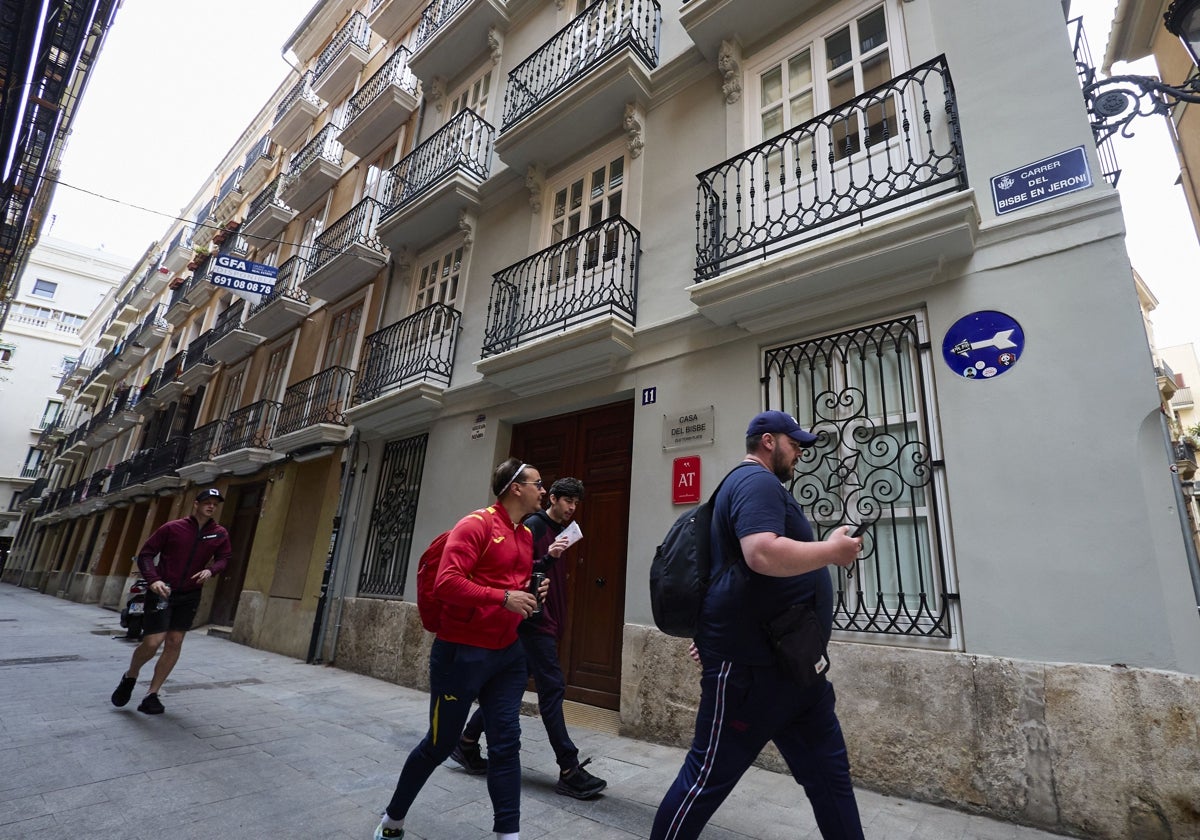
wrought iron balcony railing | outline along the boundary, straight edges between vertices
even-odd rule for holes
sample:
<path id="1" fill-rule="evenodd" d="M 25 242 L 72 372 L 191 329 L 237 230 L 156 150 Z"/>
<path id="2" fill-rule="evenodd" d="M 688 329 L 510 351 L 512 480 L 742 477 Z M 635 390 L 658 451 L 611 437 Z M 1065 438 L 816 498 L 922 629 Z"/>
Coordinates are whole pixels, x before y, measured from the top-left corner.
<path id="1" fill-rule="evenodd" d="M 314 163 L 320 158 L 340 166 L 342 162 L 344 154 L 343 148 L 336 138 L 341 129 L 336 124 L 331 122 L 324 127 L 303 148 L 296 156 L 288 170 L 285 180 L 285 187 L 299 177 Z"/>
<path id="2" fill-rule="evenodd" d="M 376 226 L 384 206 L 372 198 L 368 197 L 363 199 L 349 211 L 332 224 L 315 239 L 312 253 L 309 262 L 309 271 L 314 273 L 335 257 L 344 252 L 354 244 L 362 245 L 379 253 L 382 266 L 384 249 L 382 244 L 376 235 Z"/>
<path id="3" fill-rule="evenodd" d="M 23 465 L 20 471 L 20 477 L 28 479 L 36 478 L 40 470 L 40 464 L 36 464 L 32 465 Z"/>
<path id="4" fill-rule="evenodd" d="M 605 315 L 617 316 L 631 325 L 635 324 L 640 250 L 640 233 L 622 218 L 616 215 L 495 274 L 490 296 L 482 353 L 483 358 L 514 349 L 531 340 L 567 330 Z"/>
<path id="5" fill-rule="evenodd" d="M 161 369 L 160 379 L 156 389 L 176 380 L 183 367 L 183 363 L 186 356 L 186 350 L 181 350 L 165 362 Z"/>
<path id="6" fill-rule="evenodd" d="M 242 322 L 242 314 L 246 303 L 245 299 L 239 298 L 225 310 L 219 314 L 216 322 L 209 335 L 209 345 L 213 344 L 239 327 Z"/>
<path id="7" fill-rule="evenodd" d="M 335 35 L 319 56 L 313 71 L 313 80 L 321 77 L 344 48 L 348 45 L 355 45 L 364 50 L 369 50 L 370 40 L 370 28 L 366 17 L 360 12 L 355 11 L 347 22 Z"/>
<path id="8" fill-rule="evenodd" d="M 212 338 L 212 329 L 198 336 L 188 345 L 180 371 L 186 371 L 199 364 L 215 365 L 216 361 L 208 355 L 207 350 Z"/>
<path id="9" fill-rule="evenodd" d="M 349 100 L 346 121 L 347 126 L 353 121 L 393 83 L 414 96 L 418 94 L 419 82 L 408 66 L 410 52 L 401 45 L 376 73 L 369 78 Z"/>
<path id="10" fill-rule="evenodd" d="M 190 226 L 185 226 L 179 230 L 171 242 L 168 252 L 169 253 L 178 248 L 191 248 L 193 228 Z"/>
<path id="11" fill-rule="evenodd" d="M 650 70 L 658 65 L 661 12 L 658 0 L 597 0 L 524 61 L 510 72 L 505 98 L 501 131 L 505 131 L 552 97 L 572 84 L 619 50 L 628 48 L 640 57 Z"/>
<path id="12" fill-rule="evenodd" d="M 210 199 L 201 209 L 194 218 L 196 228 L 207 226 L 211 227 L 215 225 L 215 220 L 213 217 L 213 213 L 216 203 L 216 197 Z"/>
<path id="13" fill-rule="evenodd" d="M 89 477 L 85 498 L 89 498 L 103 495 L 106 492 L 105 483 L 112 473 L 110 469 L 105 468 L 97 471 Z"/>
<path id="14" fill-rule="evenodd" d="M 399 162 L 390 170 L 385 202 L 385 217 L 457 169 L 462 169 L 482 182 L 489 177 L 495 132 L 494 128 L 470 109 L 465 109 Z"/>
<path id="15" fill-rule="evenodd" d="M 145 335 L 150 329 L 155 328 L 166 330 L 170 328 L 170 324 L 166 321 L 165 316 L 168 306 L 160 302 L 151 310 L 142 321 L 137 324 L 129 334 L 130 340 L 137 341 Z"/>
<path id="16" fill-rule="evenodd" d="M 20 492 L 17 498 L 17 505 L 18 507 L 42 496 L 46 489 L 47 483 L 47 479 L 43 476 L 35 479 L 34 483 Z"/>
<path id="17" fill-rule="evenodd" d="M 351 368 L 331 367 L 286 389 L 280 410 L 275 435 L 284 435 L 322 423 L 346 425 L 345 410 L 349 407 L 355 373 Z"/>
<path id="18" fill-rule="evenodd" d="M 276 206 L 289 211 L 291 209 L 279 197 L 279 192 L 283 184 L 285 173 L 280 173 L 273 178 L 251 201 L 248 207 L 245 224 L 249 224 L 267 208 L 271 206 Z"/>
<path id="19" fill-rule="evenodd" d="M 242 167 L 243 172 L 251 168 L 254 163 L 260 159 L 270 161 L 272 157 L 271 152 L 271 141 L 269 133 L 264 135 L 246 154 Z"/>
<path id="20" fill-rule="evenodd" d="M 283 99 L 277 107 L 274 122 L 279 123 L 282 117 L 296 102 L 303 100 L 308 102 L 320 109 L 324 104 L 312 89 L 313 72 L 307 70 Z"/>
<path id="21" fill-rule="evenodd" d="M 220 205 L 228 195 L 237 188 L 243 171 L 243 167 L 239 166 L 226 178 L 219 189 L 216 201 L 216 205 Z"/>
<path id="22" fill-rule="evenodd" d="M 462 8 L 474 0 L 433 0 L 422 12 L 413 49 L 418 49 L 434 35 L 438 29 L 455 15 Z"/>
<path id="23" fill-rule="evenodd" d="M 955 94 L 945 56 L 940 56 L 906 72 L 872 90 L 698 174 L 696 281 L 701 281 L 750 262 L 766 258 L 785 249 L 967 187 L 967 176 Z"/>
<path id="24" fill-rule="evenodd" d="M 251 317 L 263 310 L 273 302 L 281 298 L 288 298 L 306 304 L 309 300 L 308 292 L 299 286 L 308 271 L 308 262 L 298 256 L 293 256 L 284 262 L 279 268 L 274 287 L 270 293 L 262 296 L 261 300 L 248 311 L 247 318 Z"/>
<path id="25" fill-rule="evenodd" d="M 153 395 L 160 383 L 164 369 L 160 367 L 151 373 L 142 384 L 139 398 L 139 402 Z"/>
<path id="26" fill-rule="evenodd" d="M 108 492 L 111 493 L 125 488 L 128 484 L 133 462 L 131 458 L 115 465 L 108 484 Z"/>
<path id="27" fill-rule="evenodd" d="M 273 437 L 281 403 L 269 400 L 261 400 L 230 413 L 216 453 L 225 454 L 247 448 L 269 449 L 269 439 Z"/>
<path id="28" fill-rule="evenodd" d="M 190 433 L 181 465 L 185 466 L 211 460 L 217 449 L 220 436 L 226 425 L 226 420 L 218 419 L 197 428 Z"/>
<path id="29" fill-rule="evenodd" d="M 188 440 L 187 435 L 181 435 L 170 439 L 163 444 L 151 450 L 144 478 L 152 478 L 173 473 L 182 463 L 183 456 L 186 451 Z"/>
<path id="30" fill-rule="evenodd" d="M 364 340 L 363 355 L 354 402 L 360 404 L 376 398 L 386 391 L 419 382 L 428 382 L 449 387 L 456 341 L 462 313 L 441 303 L 435 303 L 401 320 L 367 336 Z"/>

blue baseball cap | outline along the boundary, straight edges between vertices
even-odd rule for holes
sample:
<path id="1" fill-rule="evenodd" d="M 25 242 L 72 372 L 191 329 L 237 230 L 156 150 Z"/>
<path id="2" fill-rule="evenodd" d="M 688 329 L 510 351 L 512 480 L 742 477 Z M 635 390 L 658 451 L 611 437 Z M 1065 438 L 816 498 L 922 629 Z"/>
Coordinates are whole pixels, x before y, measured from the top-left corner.
<path id="1" fill-rule="evenodd" d="M 759 413 L 751 420 L 746 433 L 747 437 L 759 435 L 766 433 L 779 434 L 786 434 L 802 447 L 812 446 L 818 439 L 817 435 L 803 429 L 793 417 L 785 412 L 772 410 Z"/>

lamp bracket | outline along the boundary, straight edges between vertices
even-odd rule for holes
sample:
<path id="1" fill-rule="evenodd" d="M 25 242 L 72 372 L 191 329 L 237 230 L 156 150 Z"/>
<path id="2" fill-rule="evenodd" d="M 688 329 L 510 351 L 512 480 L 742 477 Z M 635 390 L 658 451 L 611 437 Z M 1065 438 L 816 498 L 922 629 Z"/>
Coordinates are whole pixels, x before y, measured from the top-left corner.
<path id="1" fill-rule="evenodd" d="M 1119 131 L 1122 137 L 1132 137 L 1131 123 L 1134 118 L 1154 115 L 1169 116 L 1174 105 L 1179 102 L 1200 103 L 1200 75 L 1194 74 L 1179 86 L 1169 85 L 1154 77 L 1133 75 L 1114 76 L 1084 85 L 1083 92 L 1097 146 Z"/>

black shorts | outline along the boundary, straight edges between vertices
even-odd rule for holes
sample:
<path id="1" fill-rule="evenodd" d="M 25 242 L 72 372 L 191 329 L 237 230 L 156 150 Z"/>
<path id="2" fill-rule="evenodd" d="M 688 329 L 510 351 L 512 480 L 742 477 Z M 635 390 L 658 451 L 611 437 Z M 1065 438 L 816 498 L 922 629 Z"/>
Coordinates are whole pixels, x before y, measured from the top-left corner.
<path id="1" fill-rule="evenodd" d="M 177 594 L 173 593 L 168 597 L 165 609 L 158 609 L 162 599 L 152 591 L 148 591 L 144 607 L 143 634 L 150 635 L 173 631 L 187 631 L 191 628 L 201 600 L 202 590 L 196 589 Z"/>

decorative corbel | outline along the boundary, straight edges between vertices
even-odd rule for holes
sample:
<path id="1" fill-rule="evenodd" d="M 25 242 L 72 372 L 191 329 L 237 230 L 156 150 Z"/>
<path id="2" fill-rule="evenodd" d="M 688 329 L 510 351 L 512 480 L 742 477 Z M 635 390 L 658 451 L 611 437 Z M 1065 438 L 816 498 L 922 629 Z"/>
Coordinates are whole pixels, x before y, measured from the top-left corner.
<path id="1" fill-rule="evenodd" d="M 434 106 L 435 110 L 441 113 L 446 96 L 446 80 L 439 76 L 435 76 L 431 81 L 430 87 L 427 96 Z"/>
<path id="2" fill-rule="evenodd" d="M 556 0 L 556 5 L 558 10 L 561 11 L 563 10 L 566 4 L 566 0 Z"/>
<path id="3" fill-rule="evenodd" d="M 491 25 L 488 30 L 487 37 L 488 48 L 494 65 L 499 65 L 502 55 L 503 39 L 503 35 L 495 25 Z"/>
<path id="4" fill-rule="evenodd" d="M 413 255 L 407 244 L 399 249 L 392 252 L 392 259 L 395 265 L 395 275 L 404 280 L 408 278 L 411 272 L 413 264 Z"/>
<path id="5" fill-rule="evenodd" d="M 639 157 L 644 147 L 644 142 L 642 138 L 643 125 L 641 112 L 637 105 L 631 102 L 626 104 L 622 126 L 626 136 L 626 142 L 631 158 L 635 159 Z"/>
<path id="6" fill-rule="evenodd" d="M 459 210 L 457 228 L 464 233 L 462 241 L 464 252 L 469 251 L 473 242 L 473 234 L 475 221 L 473 217 L 467 209 L 464 208 Z"/>
<path id="7" fill-rule="evenodd" d="M 539 164 L 531 164 L 527 169 L 525 180 L 525 185 L 529 192 L 529 203 L 534 213 L 540 213 L 542 206 L 542 198 L 545 187 L 545 177 L 544 170 Z"/>
<path id="8" fill-rule="evenodd" d="M 741 64 L 741 46 L 735 41 L 723 40 L 720 47 L 717 63 L 723 80 L 722 89 L 726 105 L 732 105 L 740 101 L 742 95 Z"/>

